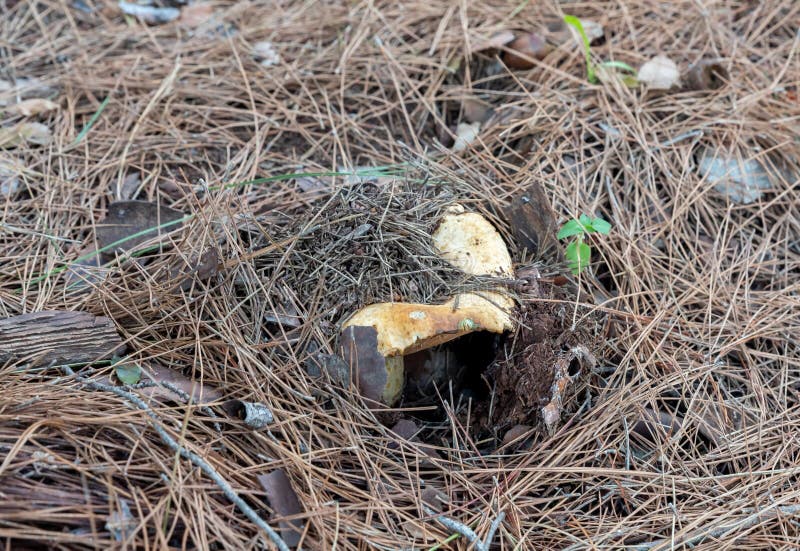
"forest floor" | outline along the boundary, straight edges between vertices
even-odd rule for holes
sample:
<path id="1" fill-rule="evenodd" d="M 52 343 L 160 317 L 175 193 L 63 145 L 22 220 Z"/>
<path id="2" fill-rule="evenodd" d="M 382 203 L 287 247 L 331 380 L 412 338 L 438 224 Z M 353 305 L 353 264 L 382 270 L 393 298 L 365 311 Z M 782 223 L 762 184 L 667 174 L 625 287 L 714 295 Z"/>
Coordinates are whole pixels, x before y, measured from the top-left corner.
<path id="1" fill-rule="evenodd" d="M 279 545 L 307 549 L 789 549 L 800 539 L 800 332 L 800 3 L 789 0 L 742 1 L 450 2 L 213 1 L 145 7 L 105 0 L 0 0 L 0 537 L 2 549 L 259 549 Z M 417 368 L 431 359 L 407 356 L 405 389 L 396 402 L 378 404 L 350 383 L 341 345 L 342 323 L 363 306 L 384 302 L 430 304 L 487 290 L 512 297 L 512 327 L 497 335 L 464 318 L 458 331 L 478 330 L 450 344 L 442 356 L 460 368 L 432 385 Z M 481 215 L 498 230 L 514 264 L 506 278 L 470 276 L 443 258 L 430 239 L 454 204 Z M 592 256 L 583 270 L 570 270 L 569 239 L 557 239 L 558 228 L 585 214 L 604 230 L 584 237 Z M 587 42 L 563 19 L 579 17 Z M 243 414 L 260 406 L 262 425 Z"/>

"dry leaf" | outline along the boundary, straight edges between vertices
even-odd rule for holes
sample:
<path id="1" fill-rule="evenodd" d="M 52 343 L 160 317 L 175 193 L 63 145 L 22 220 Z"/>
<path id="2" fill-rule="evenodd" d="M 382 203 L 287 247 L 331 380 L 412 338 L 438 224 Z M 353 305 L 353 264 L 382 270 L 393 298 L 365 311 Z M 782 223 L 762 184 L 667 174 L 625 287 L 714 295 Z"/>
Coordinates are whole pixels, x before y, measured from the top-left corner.
<path id="1" fill-rule="evenodd" d="M 214 12 L 214 5 L 206 2 L 199 2 L 182 7 L 179 20 L 181 24 L 191 27 L 196 27 L 201 25 L 210 19 Z"/>
<path id="2" fill-rule="evenodd" d="M 180 372 L 164 366 L 156 365 L 143 369 L 144 377 L 157 383 L 165 383 L 169 386 L 176 388 L 186 395 L 191 396 L 193 404 L 207 405 L 222 399 L 224 394 L 218 389 L 210 385 L 204 384 L 198 380 L 194 380 Z M 138 390 L 143 396 L 158 397 L 175 400 L 176 396 L 170 389 L 160 385 L 148 387 Z"/>
<path id="3" fill-rule="evenodd" d="M 337 354 L 329 354 L 319 352 L 312 356 L 304 365 L 307 372 L 311 377 L 320 377 L 326 375 L 333 384 L 342 387 L 348 387 L 350 383 L 350 370 L 348 365 L 342 357 Z"/>
<path id="4" fill-rule="evenodd" d="M 513 235 L 519 245 L 535 255 L 540 256 L 546 253 L 556 243 L 555 236 L 556 225 L 554 212 L 549 199 L 540 183 L 532 180 L 523 194 L 515 197 L 510 206 L 504 210 Z"/>
<path id="5" fill-rule="evenodd" d="M 112 191 L 116 196 L 118 200 L 130 200 L 135 196 L 141 182 L 141 176 L 139 172 L 133 172 L 126 175 L 117 194 L 117 180 L 113 180 L 111 185 Z"/>
<path id="6" fill-rule="evenodd" d="M 724 403 L 710 402 L 703 402 L 698 405 L 699 412 L 693 412 L 693 417 L 699 432 L 709 440 L 714 446 L 718 446 L 723 442 L 735 431 L 742 429 L 742 415 L 734 408 L 729 406 Z"/>
<path id="7" fill-rule="evenodd" d="M 48 145 L 52 139 L 52 134 L 50 128 L 43 124 L 36 122 L 22 122 L 10 127 L 0 127 L 0 148 L 4 148 L 16 147 L 22 144 L 26 143 L 38 145 Z"/>
<path id="8" fill-rule="evenodd" d="M 481 126 L 481 122 L 475 122 L 473 123 L 459 123 L 456 130 L 456 138 L 452 150 L 457 153 L 466 150 L 476 139 L 479 134 Z"/>
<path id="9" fill-rule="evenodd" d="M 420 429 L 418 425 L 413 421 L 409 419 L 401 419 L 391 428 L 391 432 L 397 436 L 397 440 L 388 443 L 388 449 L 396 450 L 400 448 L 399 440 L 403 440 L 417 445 L 417 450 L 430 457 L 437 458 L 441 457 L 435 448 L 424 444 L 418 435 Z"/>
<path id="10" fill-rule="evenodd" d="M 749 204 L 758 200 L 763 196 L 763 192 L 771 188 L 771 183 L 768 173 L 762 164 L 754 159 L 741 159 L 732 155 L 727 156 L 705 147 L 698 155 L 698 173 L 713 185 L 715 190 L 739 204 Z"/>
<path id="11" fill-rule="evenodd" d="M 192 403 L 198 405 L 209 405 L 222 399 L 224 395 L 219 389 L 191 378 L 178 371 L 162 365 L 144 366 L 141 370 L 142 380 L 151 381 L 156 384 L 139 388 L 135 391 L 143 397 L 175 402 L 176 401 L 185 402 L 187 397 L 191 398 Z M 106 384 L 114 384 L 109 376 L 99 377 L 98 382 Z"/>
<path id="12" fill-rule="evenodd" d="M 631 428 L 631 434 L 636 435 L 640 444 L 645 444 L 649 446 L 656 445 L 663 439 L 664 435 L 671 435 L 676 433 L 680 430 L 683 423 L 683 419 L 663 411 L 655 411 L 649 408 L 644 408 L 641 418 L 635 421 Z"/>
<path id="13" fill-rule="evenodd" d="M 216 247 L 210 247 L 201 254 L 194 271 L 198 279 L 203 280 L 210 279 L 218 273 L 221 266 L 221 263 L 219 251 Z"/>
<path id="14" fill-rule="evenodd" d="M 445 505 L 450 501 L 446 494 L 434 487 L 428 485 L 421 493 L 420 497 L 422 502 L 435 511 L 439 512 L 443 510 Z"/>
<path id="15" fill-rule="evenodd" d="M 604 36 L 604 27 L 600 24 L 592 20 L 580 19 L 582 25 L 585 33 L 590 43 L 600 39 Z M 575 39 L 582 45 L 582 38 L 577 30 L 569 24 L 570 30 L 574 39 Z"/>
<path id="16" fill-rule="evenodd" d="M 134 249 L 139 245 L 152 239 L 156 236 L 163 235 L 181 227 L 180 221 L 183 217 L 183 213 L 170 208 L 146 201 L 119 201 L 109 205 L 107 217 L 98 224 L 96 231 L 96 237 L 99 247 L 103 249 L 124 239 L 126 240 L 113 246 L 110 250 L 105 250 L 104 254 L 113 257 L 113 253 L 123 253 Z M 166 224 L 170 225 L 158 228 Z"/>
<path id="17" fill-rule="evenodd" d="M 52 95 L 55 91 L 55 89 L 36 78 L 19 78 L 12 82 L 0 79 L 0 106 L 11 104 L 21 100 Z"/>
<path id="18" fill-rule="evenodd" d="M 542 60 L 552 51 L 552 47 L 539 35 L 535 33 L 527 33 L 520 36 L 508 45 L 509 51 L 504 52 L 503 57 L 503 61 L 509 68 L 523 70 L 532 69 L 535 65 L 534 60 Z"/>
<path id="19" fill-rule="evenodd" d="M 252 54 L 262 66 L 267 67 L 273 66 L 280 63 L 281 59 L 272 42 L 265 41 L 255 43 L 252 50 Z"/>
<path id="20" fill-rule="evenodd" d="M 665 56 L 657 56 L 642 65 L 638 72 L 637 79 L 646 85 L 650 90 L 667 90 L 679 84 L 680 74 L 677 65 L 669 58 Z"/>
<path id="21" fill-rule="evenodd" d="M 522 443 L 521 437 L 528 435 L 533 427 L 528 425 L 516 425 L 508 430 L 503 437 L 502 442 L 503 445 L 507 445 L 514 442 L 518 444 Z"/>
<path id="22" fill-rule="evenodd" d="M 296 312 L 293 314 L 287 314 L 279 313 L 272 311 L 274 312 L 267 312 L 263 318 L 265 322 L 275 324 L 294 329 L 301 326 L 303 322 L 302 318 Z"/>
<path id="23" fill-rule="evenodd" d="M 58 109 L 58 104 L 46 99 L 27 99 L 13 105 L 9 108 L 9 112 L 19 114 L 23 116 L 32 116 L 41 114 Z"/>
<path id="24" fill-rule="evenodd" d="M 78 254 L 78 259 L 94 253 L 97 253 L 82 260 L 71 262 L 65 271 L 65 280 L 68 289 L 76 289 L 85 288 L 98 285 L 104 281 L 107 275 L 107 270 L 103 268 L 101 264 L 100 255 L 94 246 L 90 245 L 82 249 Z"/>
<path id="25" fill-rule="evenodd" d="M 133 516 L 131 512 L 130 507 L 125 499 L 117 498 L 118 508 L 110 514 L 106 523 L 105 528 L 117 542 L 123 542 L 133 535 L 140 523 L 139 519 Z"/>
<path id="26" fill-rule="evenodd" d="M 271 508 L 280 517 L 287 517 L 299 515 L 303 512 L 301 505 L 296 493 L 293 489 L 289 479 L 284 470 L 277 469 L 265 475 L 259 475 L 258 479 L 265 492 Z M 290 547 L 295 547 L 300 543 L 300 539 L 303 532 L 303 522 L 299 519 L 292 520 L 279 520 L 279 527 L 282 539 Z"/>
<path id="27" fill-rule="evenodd" d="M 494 34 L 488 38 L 483 38 L 475 40 L 469 53 L 476 53 L 492 49 L 497 50 L 510 43 L 515 39 L 515 33 L 505 30 Z"/>
<path id="28" fill-rule="evenodd" d="M 15 177 L 4 174 L 0 171 L 0 197 L 5 198 L 10 198 L 14 196 L 18 191 L 20 186 L 19 179 Z"/>
<path id="29" fill-rule="evenodd" d="M 694 90 L 719 89 L 725 85 L 730 79 L 727 69 L 719 61 L 709 60 L 704 60 L 697 63 L 689 69 L 687 76 L 687 88 Z"/>
<path id="30" fill-rule="evenodd" d="M 407 441 L 420 440 L 416 437 L 419 430 L 418 425 L 413 421 L 409 419 L 400 419 L 390 430 L 398 437 Z M 397 443 L 393 443 L 395 448 L 397 447 Z M 389 447 L 392 447 L 391 443 Z"/>
<path id="31" fill-rule="evenodd" d="M 323 179 L 315 176 L 302 176 L 295 179 L 295 182 L 302 192 L 307 193 L 318 191 L 324 191 L 330 188 L 331 182 L 330 178 Z"/>
<path id="32" fill-rule="evenodd" d="M 218 274 L 222 265 L 219 252 L 217 248 L 213 246 L 206 249 L 199 257 L 196 254 L 187 260 L 182 256 L 177 257 L 174 264 L 169 270 L 169 276 L 171 280 L 180 279 L 180 288 L 185 291 L 189 291 L 193 286 L 196 281 L 203 281 L 208 280 Z"/>
<path id="33" fill-rule="evenodd" d="M 158 182 L 157 186 L 159 190 L 175 200 L 184 196 L 184 192 L 178 184 L 171 180 L 162 179 Z"/>
<path id="34" fill-rule="evenodd" d="M 181 14 L 181 10 L 171 7 L 160 7 L 140 5 L 121 0 L 117 3 L 123 13 L 137 18 L 144 22 L 151 24 L 161 24 L 170 22 L 178 18 Z"/>
<path id="35" fill-rule="evenodd" d="M 5 97 L 13 95 L 14 86 L 11 82 L 6 80 L 0 79 L 0 106 L 4 106 L 7 105 L 8 101 Z"/>
<path id="36" fill-rule="evenodd" d="M 6 156 L 3 152 L 0 156 L 0 198 L 10 198 L 17 194 L 20 187 L 20 183 L 19 176 L 22 171 L 21 161 L 15 158 Z"/>
<path id="37" fill-rule="evenodd" d="M 468 123 L 475 123 L 484 124 L 490 119 L 494 112 L 491 106 L 477 98 L 469 97 L 462 101 L 462 111 L 464 120 Z"/>

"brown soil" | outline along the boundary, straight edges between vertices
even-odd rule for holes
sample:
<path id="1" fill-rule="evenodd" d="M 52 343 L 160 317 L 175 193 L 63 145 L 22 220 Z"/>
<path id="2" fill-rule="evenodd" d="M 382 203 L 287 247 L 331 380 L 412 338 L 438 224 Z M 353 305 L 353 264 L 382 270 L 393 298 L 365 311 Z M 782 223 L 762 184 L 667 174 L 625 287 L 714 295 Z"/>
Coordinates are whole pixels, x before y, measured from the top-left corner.
<path id="1" fill-rule="evenodd" d="M 489 402 L 481 407 L 476 423 L 480 427 L 501 437 L 505 431 L 516 425 L 538 425 L 541 420 L 541 410 L 553 397 L 552 389 L 556 360 L 566 349 L 580 343 L 592 350 L 594 338 L 588 331 L 575 332 L 570 327 L 571 313 L 563 302 L 530 302 L 521 307 L 518 332 L 506 340 L 504 348 L 486 371 L 493 386 Z M 576 395 L 573 388 L 568 396 Z M 570 404 L 565 404 L 565 409 L 569 409 Z"/>

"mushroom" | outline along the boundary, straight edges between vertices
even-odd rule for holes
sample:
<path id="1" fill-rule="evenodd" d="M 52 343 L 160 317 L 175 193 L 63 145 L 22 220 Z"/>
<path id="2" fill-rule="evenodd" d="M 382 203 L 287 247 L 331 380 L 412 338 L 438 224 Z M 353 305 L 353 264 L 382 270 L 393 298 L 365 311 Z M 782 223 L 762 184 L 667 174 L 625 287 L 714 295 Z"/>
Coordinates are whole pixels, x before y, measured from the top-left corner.
<path id="1" fill-rule="evenodd" d="M 476 331 L 499 333 L 512 330 L 514 326 L 511 315 L 515 300 L 498 290 L 457 294 L 442 304 L 390 303 L 377 303 L 362 308 L 343 323 L 342 340 L 343 354 L 350 367 L 352 378 L 364 397 L 392 407 L 399 399 L 403 390 L 405 370 L 403 356 L 438 346 Z M 511 278 L 513 274 L 511 258 L 503 239 L 491 223 L 479 214 L 464 211 L 463 207 L 457 205 L 449 210 L 432 236 L 433 243 L 442 258 L 466 273 Z"/>

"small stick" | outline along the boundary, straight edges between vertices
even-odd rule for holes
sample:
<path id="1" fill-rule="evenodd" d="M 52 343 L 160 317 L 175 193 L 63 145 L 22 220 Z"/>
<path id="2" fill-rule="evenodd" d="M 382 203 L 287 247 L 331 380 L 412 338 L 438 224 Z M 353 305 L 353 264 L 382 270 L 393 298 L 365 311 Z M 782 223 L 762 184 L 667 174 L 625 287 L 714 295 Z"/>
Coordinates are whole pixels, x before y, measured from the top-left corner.
<path id="1" fill-rule="evenodd" d="M 628 423 L 626 417 L 623 415 L 622 419 L 625 432 L 625 469 L 630 471 L 631 465 L 631 461 L 630 438 L 630 433 Z"/>
<path id="2" fill-rule="evenodd" d="M 160 419 L 142 399 L 135 395 L 120 388 L 96 382 L 78 375 L 68 366 L 61 367 L 67 375 L 96 390 L 110 392 L 131 403 L 147 414 L 153 421 L 153 427 L 166 445 L 174 451 L 197 466 L 218 485 L 228 499 L 238 507 L 241 512 L 269 536 L 270 540 L 275 544 L 280 551 L 289 551 L 289 547 L 284 541 L 235 491 L 225 479 L 208 463 L 198 455 L 186 449 L 173 439 L 160 424 Z"/>
<path id="3" fill-rule="evenodd" d="M 469 540 L 475 547 L 475 551 L 489 551 L 493 539 L 495 534 L 505 517 L 505 512 L 500 512 L 492 523 L 485 540 L 481 541 L 478 535 L 470 528 L 462 523 L 438 513 L 429 507 L 423 505 L 423 509 L 426 514 L 433 516 L 444 526 L 449 529 L 460 534 Z"/>
<path id="4" fill-rule="evenodd" d="M 187 393 L 170 382 L 164 381 L 159 381 L 147 380 L 131 385 L 130 388 L 138 390 L 139 389 L 149 388 L 157 386 L 160 386 L 168 390 L 176 395 L 188 405 L 197 405 L 192 402 L 193 398 Z M 199 410 L 215 420 L 213 423 L 215 430 L 219 433 L 223 432 L 218 421 L 216 421 L 217 416 L 209 406 L 200 405 Z"/>
<path id="5" fill-rule="evenodd" d="M 488 551 L 494 538 L 495 534 L 499 528 L 505 517 L 505 512 L 500 512 L 495 519 L 490 527 L 489 531 L 484 542 L 484 549 Z"/>

